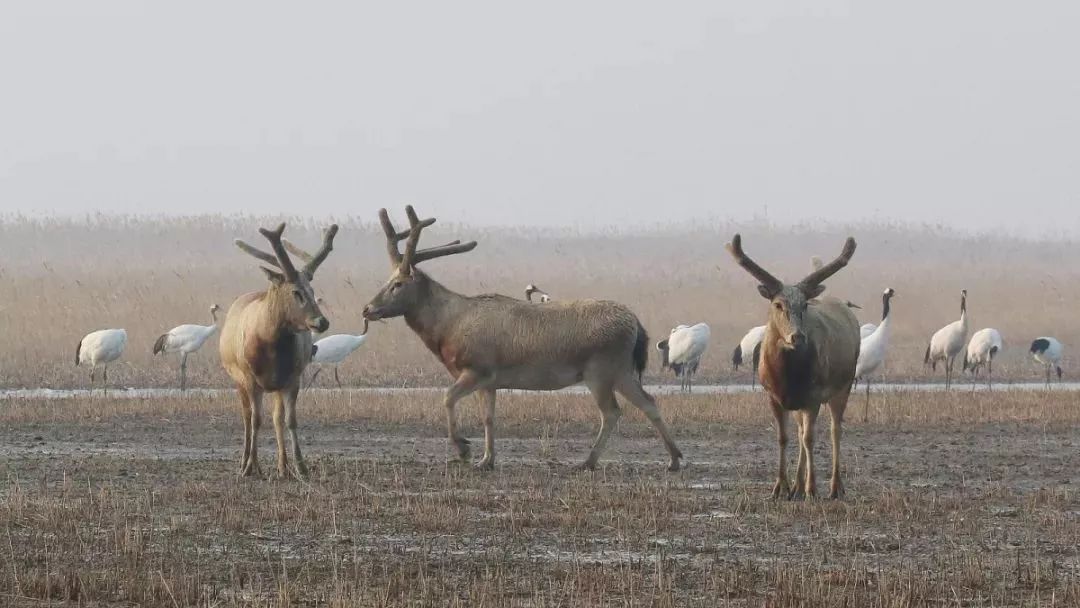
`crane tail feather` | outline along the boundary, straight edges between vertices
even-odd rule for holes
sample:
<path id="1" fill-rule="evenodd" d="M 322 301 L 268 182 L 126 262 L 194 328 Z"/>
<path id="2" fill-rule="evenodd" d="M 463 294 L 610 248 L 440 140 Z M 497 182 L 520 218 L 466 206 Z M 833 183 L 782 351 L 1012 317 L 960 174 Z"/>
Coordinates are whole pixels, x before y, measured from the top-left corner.
<path id="1" fill-rule="evenodd" d="M 82 340 L 80 340 L 76 348 L 75 353 L 75 365 L 78 366 L 80 362 L 80 357 L 82 342 Z"/>
<path id="2" fill-rule="evenodd" d="M 931 346 L 929 343 L 928 345 L 925 352 L 924 359 L 924 366 L 930 363 Z"/>

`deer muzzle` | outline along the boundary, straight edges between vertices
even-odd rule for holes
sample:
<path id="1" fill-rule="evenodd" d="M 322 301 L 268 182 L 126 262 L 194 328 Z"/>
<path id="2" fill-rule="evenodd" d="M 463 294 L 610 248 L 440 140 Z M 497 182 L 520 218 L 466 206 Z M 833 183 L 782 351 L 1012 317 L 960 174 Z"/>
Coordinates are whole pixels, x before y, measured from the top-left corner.
<path id="1" fill-rule="evenodd" d="M 309 328 L 317 332 L 321 333 L 326 332 L 329 328 L 330 324 L 328 320 L 325 316 L 318 316 L 313 321 L 309 321 Z"/>
<path id="2" fill-rule="evenodd" d="M 796 350 L 803 347 L 806 343 L 806 337 L 804 333 L 800 331 L 789 333 L 784 339 L 785 347 L 792 350 Z"/>

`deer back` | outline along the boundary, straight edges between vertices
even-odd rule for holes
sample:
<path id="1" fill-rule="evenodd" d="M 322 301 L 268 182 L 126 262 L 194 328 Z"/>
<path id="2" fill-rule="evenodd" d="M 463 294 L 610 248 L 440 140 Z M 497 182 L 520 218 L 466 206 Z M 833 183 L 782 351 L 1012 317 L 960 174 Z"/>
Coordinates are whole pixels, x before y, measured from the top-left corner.
<path id="1" fill-rule="evenodd" d="M 539 306 L 498 294 L 469 297 L 461 296 L 456 306 L 442 306 L 443 317 L 436 319 L 425 318 L 421 315 L 408 315 L 406 321 L 454 375 L 466 368 L 488 373 L 518 368 L 553 366 L 583 368 L 587 365 L 610 365 L 615 367 L 632 365 L 631 354 L 638 337 L 639 320 L 628 308 L 615 302 L 595 300 L 558 301 Z"/>

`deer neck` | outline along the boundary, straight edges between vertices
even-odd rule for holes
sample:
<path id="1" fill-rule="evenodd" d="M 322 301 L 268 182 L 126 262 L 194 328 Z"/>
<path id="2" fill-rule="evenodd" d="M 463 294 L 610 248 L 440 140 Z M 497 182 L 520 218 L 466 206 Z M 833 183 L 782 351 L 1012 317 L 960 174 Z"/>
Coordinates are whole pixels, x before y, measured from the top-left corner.
<path id="1" fill-rule="evenodd" d="M 266 294 L 257 316 L 255 327 L 256 335 L 265 340 L 272 341 L 284 333 L 300 333 L 301 330 L 294 328 L 287 322 L 289 309 L 289 304 L 286 299 L 288 294 L 271 289 Z"/>
<path id="2" fill-rule="evenodd" d="M 423 341 L 427 347 L 437 354 L 440 352 L 442 344 L 448 334 L 467 307 L 467 298 L 445 287 L 436 281 L 425 275 L 417 301 L 404 315 L 406 323 Z"/>

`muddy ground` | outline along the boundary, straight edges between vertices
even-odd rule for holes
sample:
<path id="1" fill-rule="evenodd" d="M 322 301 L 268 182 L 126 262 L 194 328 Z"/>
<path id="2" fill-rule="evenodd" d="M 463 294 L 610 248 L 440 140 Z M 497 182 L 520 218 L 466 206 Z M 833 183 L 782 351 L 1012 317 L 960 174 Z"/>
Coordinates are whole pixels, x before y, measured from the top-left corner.
<path id="1" fill-rule="evenodd" d="M 301 438 L 311 471 L 310 482 L 236 478 L 242 429 L 232 401 L 187 399 L 0 403 L 0 604 L 33 606 L 47 600 L 69 600 L 92 606 L 161 605 L 510 605 L 757 606 L 1080 605 L 1080 461 L 1074 395 L 1045 406 L 1037 396 L 897 395 L 874 410 L 867 424 L 850 414 L 843 443 L 845 500 L 774 501 L 769 498 L 777 461 L 774 432 L 758 396 L 670 398 L 663 407 L 691 466 L 669 474 L 662 445 L 639 415 L 624 416 L 598 471 L 583 474 L 570 468 L 584 458 L 597 426 L 584 396 L 516 396 L 500 400 L 496 471 L 487 473 L 449 462 L 438 398 L 378 397 L 361 402 L 324 396 L 301 410 Z M 824 419 L 816 450 L 819 492 L 827 493 L 829 449 Z M 260 441 L 263 472 L 274 471 L 273 427 L 267 415 Z M 475 403 L 467 403 L 462 419 L 478 458 L 482 447 Z"/>

